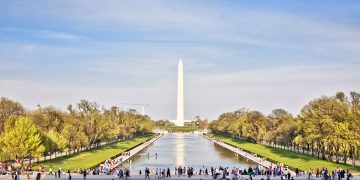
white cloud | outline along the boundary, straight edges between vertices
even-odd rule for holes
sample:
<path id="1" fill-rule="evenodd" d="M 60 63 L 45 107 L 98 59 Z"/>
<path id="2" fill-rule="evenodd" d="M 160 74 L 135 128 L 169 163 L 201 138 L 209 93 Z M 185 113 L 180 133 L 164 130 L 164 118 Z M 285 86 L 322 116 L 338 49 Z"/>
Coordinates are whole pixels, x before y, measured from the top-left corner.
<path id="1" fill-rule="evenodd" d="M 45 39 L 66 40 L 71 41 L 73 41 L 83 39 L 84 39 L 83 37 L 79 36 L 64 32 L 60 32 L 47 30 L 27 29 L 23 28 L 11 27 L 6 27 L 4 28 L 0 28 L 0 32 L 2 30 L 6 32 L 12 32 L 17 33 L 24 34 L 29 37 L 37 37 Z"/>
<path id="2" fill-rule="evenodd" d="M 267 68 L 243 71 L 235 73 L 198 74 L 185 71 L 185 108 L 186 118 L 190 119 L 199 114 L 204 117 L 212 119 L 217 118 L 221 113 L 235 110 L 241 107 L 247 107 L 251 109 L 259 110 L 265 113 L 270 113 L 272 109 L 281 108 L 288 110 L 294 114 L 298 113 L 302 106 L 314 98 L 317 98 L 323 95 L 333 96 L 337 91 L 343 91 L 347 92 L 360 89 L 360 85 L 357 81 L 360 77 L 360 72 L 356 71 L 357 67 L 345 65 L 341 66 L 304 66 L 300 67 L 294 66 Z M 76 103 L 82 98 L 86 98 L 92 101 L 96 101 L 101 104 L 107 107 L 114 105 L 122 106 L 123 102 L 139 103 L 143 102 L 151 104 L 151 107 L 147 108 L 147 113 L 156 119 L 163 118 L 175 118 L 176 102 L 176 70 L 167 72 L 164 76 L 152 80 L 159 82 L 150 86 L 132 87 L 123 85 L 121 81 L 103 85 L 69 82 L 55 82 L 49 81 L 43 82 L 19 80 L 0 80 L 0 88 L 2 91 L 2 95 L 23 102 L 27 107 L 32 108 L 38 103 L 45 105 L 53 105 L 65 109 L 66 105 L 70 103 Z M 173 81 L 164 81 L 160 79 L 167 76 L 172 76 Z"/>
<path id="3" fill-rule="evenodd" d="M 50 39 L 66 40 L 73 41 L 78 40 L 82 38 L 81 36 L 78 36 L 62 32 L 57 32 L 45 30 L 41 31 L 40 30 L 39 35 L 40 37 Z"/>
<path id="4" fill-rule="evenodd" d="M 251 109 L 258 110 L 267 114 L 276 108 L 283 108 L 296 115 L 304 105 L 313 99 L 323 95 L 332 96 L 338 91 L 350 92 L 360 89 L 360 85 L 357 81 L 360 77 L 360 72 L 357 71 L 358 67 L 348 65 L 328 66 L 293 66 L 269 68 L 241 71 L 234 73 L 225 73 L 202 76 L 187 75 L 186 91 L 187 95 L 186 101 L 188 116 L 198 114 L 211 118 L 215 118 L 221 113 L 235 110 L 242 107 L 247 107 Z"/>
<path id="5" fill-rule="evenodd" d="M 42 43 L 36 44 L 31 41 L 14 45 L 10 47 L 1 44 L 0 63 L 5 66 L 5 62 L 18 51 L 6 51 L 15 47 L 26 52 L 33 52 L 31 56 L 27 54 L 17 58 L 25 62 L 33 63 L 35 68 L 33 73 L 23 74 L 19 71 L 1 77 L 0 88 L 3 96 L 7 96 L 23 102 L 27 107 L 34 107 L 37 103 L 53 105 L 64 108 L 68 103 L 75 103 L 81 98 L 89 98 L 107 106 L 118 105 L 122 102 L 144 102 L 152 104 L 148 112 L 155 118 L 175 118 L 176 66 L 179 57 L 184 58 L 186 85 L 186 118 L 192 118 L 196 113 L 213 119 L 223 112 L 234 110 L 243 106 L 269 113 L 272 109 L 280 107 L 287 109 L 296 114 L 305 103 L 314 98 L 324 95 L 332 95 L 339 90 L 347 91 L 360 89 L 359 78 L 360 34 L 356 26 L 346 25 L 333 21 L 321 21 L 299 14 L 239 8 L 235 11 L 218 7 L 204 6 L 182 3 L 171 4 L 167 1 L 144 1 L 140 4 L 136 1 L 109 1 L 100 4 L 93 1 L 13 1 L 8 3 L 7 10 L 0 13 L 35 21 L 44 20 L 65 25 L 62 30 L 26 29 L 4 28 L 5 31 L 17 31 L 29 36 L 34 36 L 50 40 L 80 41 L 84 39 L 89 40 L 75 47 Z M 115 40 L 97 40 L 97 36 L 101 39 L 103 34 L 97 34 L 87 38 L 85 34 L 94 34 L 98 32 L 112 32 Z M 128 42 L 116 41 L 117 36 L 132 36 Z M 22 75 L 22 80 L 9 80 L 16 74 Z M 0 67 L 0 73 L 7 69 Z M 78 33 L 71 34 L 71 29 Z M 77 24 L 73 29 L 70 25 Z M 277 63 L 283 66 L 276 67 Z"/>

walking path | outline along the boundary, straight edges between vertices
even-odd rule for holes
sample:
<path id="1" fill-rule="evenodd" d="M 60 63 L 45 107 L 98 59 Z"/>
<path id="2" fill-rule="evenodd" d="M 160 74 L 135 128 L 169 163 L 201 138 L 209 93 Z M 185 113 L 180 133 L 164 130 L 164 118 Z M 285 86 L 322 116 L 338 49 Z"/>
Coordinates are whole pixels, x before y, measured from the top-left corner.
<path id="1" fill-rule="evenodd" d="M 245 158 L 250 160 L 264 167 L 269 168 L 271 167 L 273 163 L 270 162 L 262 159 L 263 158 L 258 157 L 241 150 L 242 149 L 237 148 L 222 142 L 215 139 L 209 138 L 208 136 L 204 135 L 202 135 L 202 136 L 211 141 L 223 147 L 240 155 Z M 290 171 L 291 173 L 291 175 L 295 175 L 296 173 L 292 171 Z"/>
<path id="2" fill-rule="evenodd" d="M 157 140 L 161 137 L 163 136 L 161 135 L 159 135 L 155 137 L 134 148 L 129 151 L 128 152 L 127 150 L 128 154 L 125 153 L 124 155 L 120 155 L 120 156 L 115 159 L 117 159 L 119 160 L 118 163 L 114 164 L 111 168 L 113 168 L 117 167 L 128 160 L 129 159 L 136 154 L 151 144 Z"/>
<path id="3" fill-rule="evenodd" d="M 171 178 L 165 178 L 168 179 L 176 179 L 178 180 L 183 179 L 187 179 L 187 180 L 192 179 L 196 179 L 209 180 L 214 178 L 210 175 L 207 176 L 203 175 L 193 175 L 190 179 L 186 176 L 180 176 L 172 175 Z M 114 177 L 113 175 L 89 175 L 85 177 L 88 180 L 94 179 L 99 180 L 105 179 L 104 180 L 119 179 Z M 134 179 L 132 180 L 141 179 L 145 179 L 145 175 L 133 175 L 128 178 L 129 179 Z M 41 179 L 57 180 L 61 180 L 59 178 L 55 178 L 54 176 L 42 176 Z M 72 179 L 79 179 L 83 180 L 84 179 L 82 175 L 78 174 L 72 174 Z M 309 178 L 306 176 L 300 176 L 298 177 L 294 177 L 295 180 L 299 179 L 305 180 Z M 280 175 L 275 177 L 271 176 L 270 179 L 273 180 L 279 180 L 281 179 Z M 258 175 L 257 176 L 253 176 L 252 179 L 256 180 L 260 180 L 262 176 Z M 63 175 L 61 179 L 64 180 L 68 179 L 68 175 Z M 359 176 L 356 176 L 350 179 L 354 180 L 359 180 L 360 178 Z M 244 177 L 244 179 L 249 179 L 249 175 L 243 175 L 240 177 Z M 313 176 L 312 180 L 321 180 L 320 176 L 319 178 L 314 177 Z M 150 176 L 150 179 L 158 179 L 158 178 L 154 176 Z M 21 176 L 20 179 L 27 179 L 27 177 L 25 176 Z M 30 176 L 30 179 L 35 179 L 35 176 Z M 264 179 L 266 179 L 266 176 L 263 176 Z M 124 178 L 119 178 L 122 179 L 125 180 L 125 176 Z M 0 175 L 0 179 L 4 179 L 1 177 Z M 10 177 L 7 179 L 11 179 L 11 175 Z M 220 178 L 218 175 L 218 179 Z"/>
<path id="4" fill-rule="evenodd" d="M 215 139 L 209 138 L 208 136 L 204 135 L 202 136 L 209 140 L 223 147 L 240 155 L 247 159 L 248 159 L 264 167 L 268 168 L 273 164 L 270 162 L 265 160 L 263 161 L 260 160 L 260 158 L 250 154 L 244 151 L 240 150 L 240 149 L 224 143 Z"/>
<path id="5" fill-rule="evenodd" d="M 112 168 L 114 168 L 120 165 L 137 153 L 145 148 L 160 138 L 163 135 L 159 135 L 143 143 L 127 152 L 128 154 L 121 155 L 116 158 L 117 159 L 122 160 L 118 163 L 112 166 Z M 113 176 L 109 175 L 89 175 L 87 179 L 113 179 Z M 53 176 L 47 175 L 47 173 L 43 174 L 41 179 L 60 179 Z M 84 179 L 82 175 L 73 173 L 72 175 L 73 179 Z M 5 179 L 12 179 L 11 176 L 12 175 L 1 175 L 0 173 L 0 180 Z M 61 179 L 68 179 L 68 174 L 64 172 L 63 171 L 63 175 Z M 28 179 L 28 176 L 26 175 L 22 175 L 20 176 L 21 178 L 19 179 Z M 30 179 L 35 179 L 35 175 L 29 175 Z"/>

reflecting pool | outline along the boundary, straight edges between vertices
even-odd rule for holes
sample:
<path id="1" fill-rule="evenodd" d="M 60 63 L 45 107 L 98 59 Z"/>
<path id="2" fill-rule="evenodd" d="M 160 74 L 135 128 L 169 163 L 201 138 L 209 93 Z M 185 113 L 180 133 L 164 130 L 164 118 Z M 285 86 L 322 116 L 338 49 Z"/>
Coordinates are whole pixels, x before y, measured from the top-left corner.
<path id="1" fill-rule="evenodd" d="M 173 174 L 175 166 L 189 167 L 189 166 L 193 167 L 196 172 L 203 166 L 210 170 L 210 166 L 215 167 L 221 166 L 226 167 L 235 167 L 248 168 L 249 165 L 254 165 L 254 163 L 240 156 L 235 153 L 224 148 L 206 139 L 200 135 L 194 134 L 166 134 L 151 145 L 141 151 L 126 162 L 123 166 L 130 168 L 132 174 L 138 174 L 140 169 L 144 172 L 145 167 L 148 167 L 152 169 L 157 168 L 170 168 Z"/>

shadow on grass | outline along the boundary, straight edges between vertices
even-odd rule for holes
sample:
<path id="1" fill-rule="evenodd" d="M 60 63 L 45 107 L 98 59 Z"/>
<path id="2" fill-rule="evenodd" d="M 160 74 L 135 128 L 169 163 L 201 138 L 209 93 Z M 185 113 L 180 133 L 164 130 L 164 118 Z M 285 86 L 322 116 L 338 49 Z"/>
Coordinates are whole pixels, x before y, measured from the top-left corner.
<path id="1" fill-rule="evenodd" d="M 54 166 L 52 167 L 61 166 L 70 166 L 68 167 L 75 166 L 85 166 L 82 168 L 90 168 L 105 161 L 107 159 L 115 157 L 123 152 L 128 151 L 138 146 L 149 139 L 155 136 L 153 134 L 148 134 L 124 141 L 116 142 L 112 144 L 107 145 L 98 147 L 98 148 L 82 151 L 78 153 L 73 154 L 59 157 L 40 162 L 36 165 L 42 165 L 47 167 Z"/>
<path id="2" fill-rule="evenodd" d="M 319 158 L 293 151 L 270 146 L 266 145 L 258 144 L 253 143 L 242 140 L 235 139 L 230 137 L 219 135 L 213 135 L 213 137 L 220 139 L 224 142 L 230 145 L 241 148 L 247 151 L 258 154 L 259 156 L 267 158 L 270 161 L 274 163 L 281 162 L 287 165 L 292 169 L 298 168 L 302 170 L 307 170 L 311 167 L 313 169 L 322 167 L 326 167 L 330 170 L 333 170 L 338 167 L 344 169 L 348 169 L 353 171 L 360 172 L 360 166 L 353 166 L 341 164 L 337 164 L 334 162 L 323 160 Z"/>

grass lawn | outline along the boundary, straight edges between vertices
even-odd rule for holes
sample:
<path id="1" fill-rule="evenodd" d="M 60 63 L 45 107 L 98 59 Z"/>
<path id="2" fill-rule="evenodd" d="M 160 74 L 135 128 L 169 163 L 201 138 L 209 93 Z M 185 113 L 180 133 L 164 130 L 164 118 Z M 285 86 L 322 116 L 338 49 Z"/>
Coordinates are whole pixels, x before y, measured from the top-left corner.
<path id="1" fill-rule="evenodd" d="M 97 149 L 93 149 L 88 151 L 79 152 L 79 153 L 61 157 L 41 162 L 38 164 L 45 166 L 47 171 L 52 166 L 54 172 L 60 167 L 65 171 L 69 168 L 73 172 L 77 168 L 89 168 L 95 166 L 100 163 L 123 152 L 140 144 L 146 141 L 155 136 L 153 133 L 148 135 L 140 136 L 135 138 L 103 146 Z"/>
<path id="2" fill-rule="evenodd" d="M 293 169 L 296 168 L 307 171 L 311 167 L 314 171 L 316 168 L 327 167 L 330 171 L 334 170 L 338 167 L 344 169 L 348 169 L 352 172 L 356 172 L 357 175 L 360 171 L 360 167 L 348 166 L 350 165 L 336 164 L 335 162 L 331 162 L 323 160 L 310 156 L 300 153 L 274 147 L 265 145 L 257 144 L 245 141 L 237 140 L 233 138 L 214 134 L 209 134 L 209 136 L 222 141 L 233 146 L 241 148 L 267 158 L 269 160 L 275 162 L 279 162 L 283 163 Z"/>

